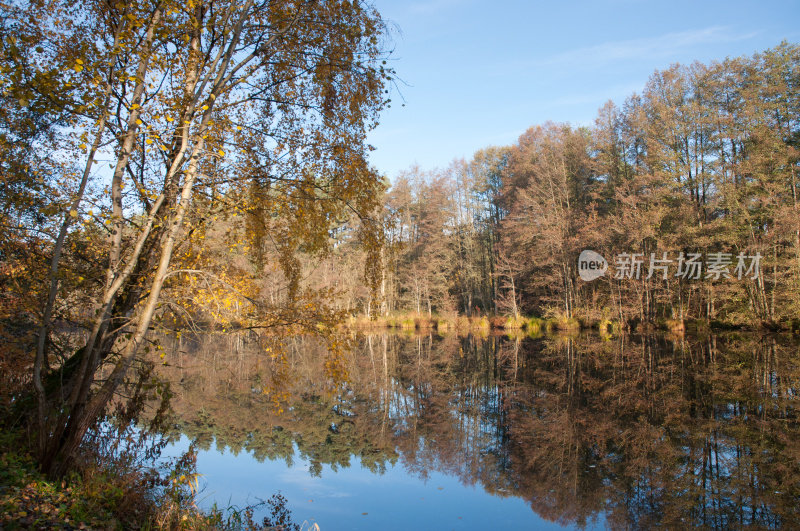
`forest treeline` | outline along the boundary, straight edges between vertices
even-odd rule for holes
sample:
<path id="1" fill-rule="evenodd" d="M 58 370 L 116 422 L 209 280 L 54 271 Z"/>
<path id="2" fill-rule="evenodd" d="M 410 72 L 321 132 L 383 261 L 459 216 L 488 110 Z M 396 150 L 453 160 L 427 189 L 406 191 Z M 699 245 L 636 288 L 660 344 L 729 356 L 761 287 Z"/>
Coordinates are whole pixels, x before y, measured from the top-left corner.
<path id="1" fill-rule="evenodd" d="M 511 146 L 482 148 L 471 160 L 456 160 L 446 169 L 426 170 L 415 166 L 397 176 L 385 194 L 382 214 L 385 236 L 380 277 L 375 279 L 379 296 L 371 299 L 358 275 L 361 259 L 343 229 L 338 249 L 323 266 L 307 272 L 314 283 L 342 289 L 340 303 L 372 316 L 406 312 L 421 314 L 521 314 L 629 321 L 705 319 L 730 323 L 779 322 L 797 318 L 800 307 L 800 213 L 798 209 L 798 162 L 800 158 L 800 46 L 784 43 L 763 53 L 706 64 L 678 65 L 653 73 L 641 93 L 633 94 L 619 106 L 610 101 L 600 109 L 592 128 L 550 122 L 530 128 Z M 589 282 L 581 280 L 578 259 L 582 250 L 593 250 L 609 262 L 606 274 Z"/>

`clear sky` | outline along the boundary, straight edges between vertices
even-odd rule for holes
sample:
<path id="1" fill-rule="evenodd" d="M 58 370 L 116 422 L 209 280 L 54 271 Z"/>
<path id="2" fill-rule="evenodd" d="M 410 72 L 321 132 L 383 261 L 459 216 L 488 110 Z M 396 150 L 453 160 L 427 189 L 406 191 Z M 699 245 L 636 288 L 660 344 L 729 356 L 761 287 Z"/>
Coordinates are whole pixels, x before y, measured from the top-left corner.
<path id="1" fill-rule="evenodd" d="M 598 109 L 609 98 L 620 105 L 629 94 L 640 92 L 651 73 L 675 63 L 707 62 L 746 55 L 775 46 L 783 40 L 800 43 L 800 1 L 619 0 L 571 1 L 439 0 L 374 0 L 375 7 L 393 27 L 393 65 L 402 81 L 378 128 L 368 138 L 377 149 L 369 156 L 374 167 L 391 178 L 416 162 L 425 169 L 444 168 L 455 158 L 470 158 L 475 151 L 488 145 L 510 145 L 529 127 L 549 120 L 580 125 L 592 125 Z"/>

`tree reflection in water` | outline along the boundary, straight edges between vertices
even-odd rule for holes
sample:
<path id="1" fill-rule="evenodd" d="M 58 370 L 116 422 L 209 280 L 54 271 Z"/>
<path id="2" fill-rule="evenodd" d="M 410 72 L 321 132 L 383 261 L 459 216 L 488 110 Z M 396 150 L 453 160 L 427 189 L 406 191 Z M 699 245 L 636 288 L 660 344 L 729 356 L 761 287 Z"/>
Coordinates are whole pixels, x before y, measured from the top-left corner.
<path id="1" fill-rule="evenodd" d="M 331 381 L 330 360 L 323 346 L 308 338 L 285 339 L 280 357 L 263 340 L 213 336 L 175 341 L 163 372 L 173 385 L 176 431 L 198 441 L 199 447 L 251 452 L 258 460 L 284 459 L 290 466 L 296 455 L 311 462 L 311 474 L 319 474 L 323 466 L 349 467 L 353 456 L 376 474 L 399 462 L 421 478 L 433 470 L 456 476 L 464 485 L 481 485 L 490 495 L 522 497 L 538 515 L 558 523 L 582 526 L 601 512 L 612 528 L 664 526 L 749 527 L 777 528 L 800 521 L 800 426 L 797 415 L 800 360 L 797 341 L 790 338 L 752 335 L 712 335 L 705 337 L 626 336 L 608 341 L 594 335 L 530 338 L 385 335 L 355 336 L 352 352 L 338 362 L 346 381 Z"/>

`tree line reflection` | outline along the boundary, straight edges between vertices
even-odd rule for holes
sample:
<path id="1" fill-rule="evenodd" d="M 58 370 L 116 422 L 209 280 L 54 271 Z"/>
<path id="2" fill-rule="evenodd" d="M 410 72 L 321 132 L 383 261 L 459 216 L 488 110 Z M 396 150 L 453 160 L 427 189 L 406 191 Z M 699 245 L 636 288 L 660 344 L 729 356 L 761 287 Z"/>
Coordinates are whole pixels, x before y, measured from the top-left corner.
<path id="1" fill-rule="evenodd" d="M 800 379 L 800 357 L 797 340 L 781 336 L 711 335 L 706 337 L 626 336 L 609 340 L 593 335 L 529 338 L 383 335 L 356 335 L 351 353 L 337 361 L 347 379 L 331 380 L 326 348 L 307 337 L 269 341 L 213 336 L 175 341 L 164 373 L 173 385 L 176 431 L 196 440 L 200 448 L 250 452 L 256 459 L 281 459 L 291 465 L 297 454 L 312 463 L 311 474 L 320 474 L 324 464 L 336 469 L 359 462 L 376 474 L 398 463 L 421 478 L 435 470 L 455 476 L 465 485 L 480 485 L 490 495 L 522 497 L 539 516 L 564 524 L 583 526 L 601 513 L 612 528 L 691 525 L 715 528 L 748 527 L 778 528 L 800 520 L 800 433 L 797 411 Z"/>

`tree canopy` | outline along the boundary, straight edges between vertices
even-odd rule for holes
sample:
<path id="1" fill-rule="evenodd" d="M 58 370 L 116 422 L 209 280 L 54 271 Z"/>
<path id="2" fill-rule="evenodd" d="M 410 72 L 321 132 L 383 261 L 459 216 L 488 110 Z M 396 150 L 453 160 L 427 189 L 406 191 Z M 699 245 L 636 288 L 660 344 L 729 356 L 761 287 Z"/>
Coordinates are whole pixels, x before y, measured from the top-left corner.
<path id="1" fill-rule="evenodd" d="M 3 261 L 31 272 L 26 281 L 4 278 L 29 305 L 39 325 L 33 375 L 42 468 L 56 475 L 64 472 L 83 436 L 126 377 L 153 324 L 180 311 L 180 297 L 200 297 L 199 278 L 216 301 L 247 304 L 254 323 L 312 326 L 322 308 L 300 289 L 297 254 L 326 252 L 330 228 L 351 212 L 366 217 L 374 211 L 382 184 L 366 163 L 366 136 L 387 101 L 393 73 L 387 66 L 387 32 L 379 13 L 362 1 L 228 1 L 224 0 L 67 2 L 59 0 L 4 3 L 0 12 L 0 98 L 0 157 L 4 221 L 1 230 Z M 227 267 L 210 269 L 204 239 L 209 230 L 227 221 L 233 229 L 220 233 L 232 248 L 244 249 L 254 260 L 234 276 Z M 86 330 L 86 339 L 76 351 L 57 351 L 49 336 L 54 324 L 66 321 Z M 247 282 L 269 267 L 282 275 L 281 297 L 268 302 Z M 103 381 L 95 385 L 98 371 L 107 366 Z"/>

